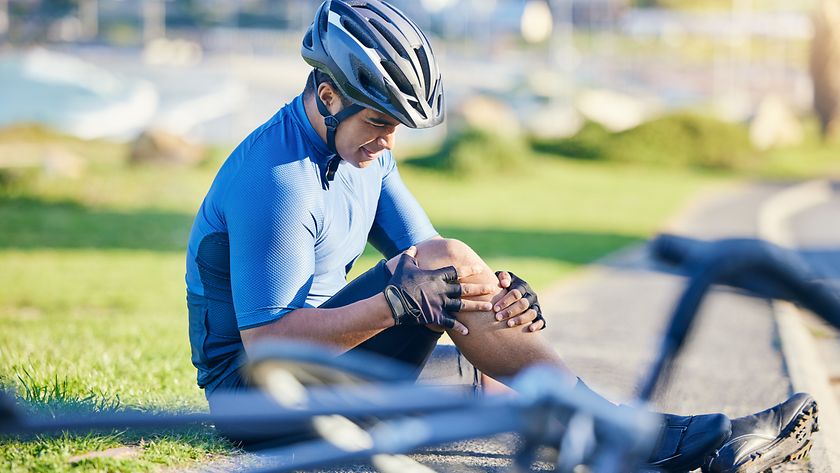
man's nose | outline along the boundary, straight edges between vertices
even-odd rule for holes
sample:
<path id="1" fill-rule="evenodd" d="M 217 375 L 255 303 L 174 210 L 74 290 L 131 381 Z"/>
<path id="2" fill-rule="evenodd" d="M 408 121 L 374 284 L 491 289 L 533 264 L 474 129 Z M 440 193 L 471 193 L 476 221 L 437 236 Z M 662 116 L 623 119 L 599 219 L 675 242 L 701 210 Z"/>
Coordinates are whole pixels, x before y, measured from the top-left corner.
<path id="1" fill-rule="evenodd" d="M 392 149 L 394 142 L 394 133 L 390 133 L 379 137 L 377 141 L 378 146 L 390 150 Z"/>

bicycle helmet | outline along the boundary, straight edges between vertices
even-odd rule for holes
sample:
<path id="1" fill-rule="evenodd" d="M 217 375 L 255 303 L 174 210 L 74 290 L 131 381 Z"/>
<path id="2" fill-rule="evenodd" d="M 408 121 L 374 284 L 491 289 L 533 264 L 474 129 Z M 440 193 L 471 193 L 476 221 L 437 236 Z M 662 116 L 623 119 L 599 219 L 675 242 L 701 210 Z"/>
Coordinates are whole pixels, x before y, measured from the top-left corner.
<path id="1" fill-rule="evenodd" d="M 319 8 L 303 40 L 302 55 L 306 62 L 330 76 L 342 94 L 355 105 L 374 109 L 392 117 L 410 128 L 427 128 L 442 123 L 444 116 L 444 106 L 442 82 L 434 54 L 427 38 L 415 23 L 394 7 L 380 0 L 327 0 Z M 362 108 L 353 107 L 357 113 Z"/>

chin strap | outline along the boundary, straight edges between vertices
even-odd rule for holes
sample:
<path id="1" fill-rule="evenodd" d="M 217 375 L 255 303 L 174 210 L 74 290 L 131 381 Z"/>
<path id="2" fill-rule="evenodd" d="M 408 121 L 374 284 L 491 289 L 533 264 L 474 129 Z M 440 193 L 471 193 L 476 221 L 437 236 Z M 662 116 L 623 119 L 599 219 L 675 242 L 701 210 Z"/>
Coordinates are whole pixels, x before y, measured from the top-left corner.
<path id="1" fill-rule="evenodd" d="M 318 85 L 315 78 L 315 74 L 312 74 L 312 83 L 317 107 L 319 112 L 324 118 L 324 123 L 326 127 L 327 146 L 331 154 L 326 165 L 322 170 L 322 181 L 324 189 L 329 189 L 329 182 L 333 180 L 339 164 L 342 158 L 337 152 L 335 144 L 335 137 L 337 129 L 341 122 L 365 109 L 357 104 L 353 104 L 349 105 L 333 116 L 318 95 Z"/>

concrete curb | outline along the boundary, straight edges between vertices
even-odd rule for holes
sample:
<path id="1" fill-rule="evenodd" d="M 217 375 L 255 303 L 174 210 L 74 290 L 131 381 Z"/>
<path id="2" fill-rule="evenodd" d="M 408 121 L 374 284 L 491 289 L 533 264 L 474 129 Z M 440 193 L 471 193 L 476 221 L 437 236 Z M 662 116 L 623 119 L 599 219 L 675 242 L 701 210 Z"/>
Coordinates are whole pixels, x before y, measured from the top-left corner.
<path id="1" fill-rule="evenodd" d="M 791 302 L 773 301 L 772 307 L 781 342 L 781 348 L 794 391 L 805 391 L 813 395 L 819 404 L 821 433 L 811 452 L 811 465 L 814 471 L 840 471 L 840 452 L 834 451 L 840 443 L 840 407 L 829 383 L 828 371 L 816 349 L 814 342 L 803 323 L 798 309 Z M 759 214 L 758 231 L 760 237 L 778 245 L 792 247 L 795 243 L 787 222 L 794 215 L 810 207 L 829 201 L 833 195 L 829 181 L 818 180 L 804 183 L 780 192 L 764 203 Z"/>

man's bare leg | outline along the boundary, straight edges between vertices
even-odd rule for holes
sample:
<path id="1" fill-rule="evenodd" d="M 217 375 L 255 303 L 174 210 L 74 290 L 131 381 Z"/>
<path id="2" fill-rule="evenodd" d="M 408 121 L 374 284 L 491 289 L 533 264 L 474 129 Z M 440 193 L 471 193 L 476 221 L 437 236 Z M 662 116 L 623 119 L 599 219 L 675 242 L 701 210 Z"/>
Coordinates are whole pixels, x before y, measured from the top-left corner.
<path id="1" fill-rule="evenodd" d="M 470 333 L 465 336 L 449 329 L 448 333 L 463 354 L 480 370 L 496 379 L 512 376 L 532 363 L 548 363 L 561 369 L 568 373 L 559 356 L 548 344 L 539 332 L 530 332 L 527 324 L 512 328 L 507 327 L 505 321 L 496 321 L 493 312 L 458 313 L 458 319 L 468 327 Z M 709 414 L 697 416 L 664 415 L 667 425 L 678 427 L 663 429 L 663 435 L 648 460 L 648 465 L 660 471 L 689 471 L 700 467 L 703 460 L 724 442 L 730 433 L 730 420 L 724 414 Z M 433 269 L 452 265 L 456 267 L 472 267 L 481 263 L 487 270 L 469 278 L 465 282 L 491 284 L 499 282 L 491 270 L 467 245 L 455 240 L 436 239 L 421 243 L 417 248 L 416 260 L 422 269 Z M 500 288 L 498 294 L 481 298 L 495 302 L 505 291 Z M 570 374 L 564 379 L 571 384 L 576 383 L 576 378 Z M 602 399 L 606 406 L 611 404 L 607 399 Z M 580 389 L 589 390 L 580 382 Z"/>
<path id="2" fill-rule="evenodd" d="M 529 332 L 527 324 L 512 328 L 507 326 L 506 321 L 496 321 L 494 312 L 462 312 L 457 315 L 458 320 L 465 324 L 470 332 L 466 336 L 449 329 L 448 334 L 465 357 L 482 372 L 496 379 L 513 376 L 525 367 L 535 363 L 547 363 L 568 372 L 560 357 L 539 332 Z M 416 261 L 422 269 L 434 269 L 452 265 L 456 267 L 482 265 L 487 269 L 480 274 L 469 277 L 464 282 L 491 284 L 499 282 L 494 273 L 469 246 L 459 241 L 450 239 L 433 239 L 417 245 Z M 481 296 L 477 299 L 495 301 L 507 292 L 500 288 L 498 294 Z M 575 378 L 569 375 L 569 383 L 573 382 Z"/>

